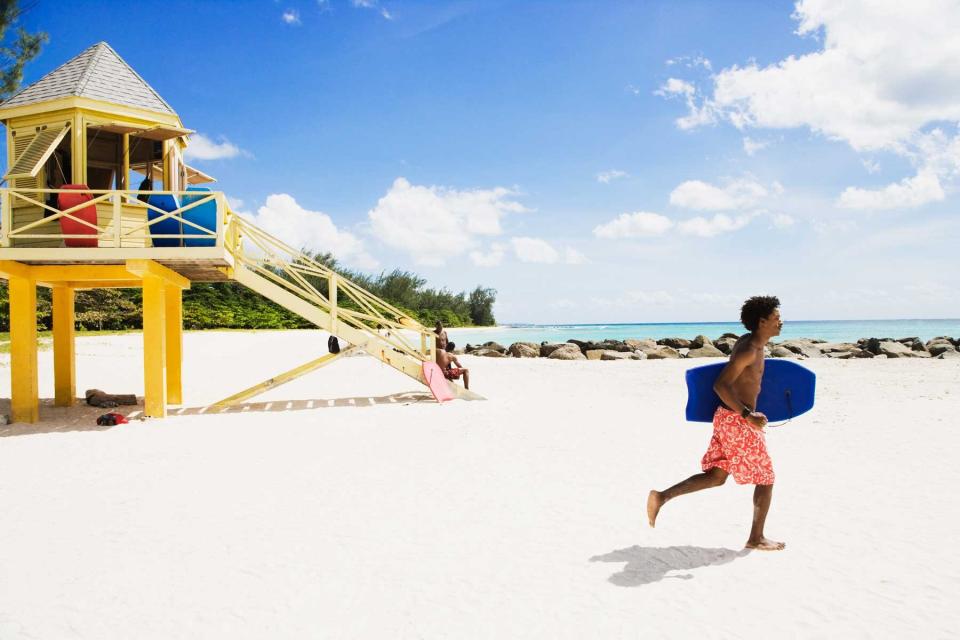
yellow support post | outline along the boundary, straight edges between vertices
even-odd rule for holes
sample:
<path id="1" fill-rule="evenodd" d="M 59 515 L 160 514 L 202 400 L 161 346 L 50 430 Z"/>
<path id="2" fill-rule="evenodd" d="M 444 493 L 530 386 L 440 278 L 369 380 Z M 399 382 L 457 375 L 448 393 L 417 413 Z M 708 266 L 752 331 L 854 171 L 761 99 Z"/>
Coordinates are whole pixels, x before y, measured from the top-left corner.
<path id="1" fill-rule="evenodd" d="M 11 421 L 33 423 L 39 420 L 38 389 L 37 340 L 37 306 L 36 281 L 27 278 L 10 276 L 9 281 L 11 356 Z"/>
<path id="2" fill-rule="evenodd" d="M 166 343 L 166 381 L 167 401 L 171 404 L 182 404 L 182 290 L 178 287 L 167 285 L 165 289 L 165 321 Z"/>
<path id="3" fill-rule="evenodd" d="M 155 275 L 145 274 L 143 278 L 143 330 L 144 352 L 144 377 L 145 399 L 144 414 L 149 417 L 165 417 L 167 396 L 166 379 L 166 370 L 165 283 L 163 279 Z"/>
<path id="4" fill-rule="evenodd" d="M 53 341 L 55 392 L 55 406 L 67 407 L 72 405 L 76 396 L 75 339 L 75 290 L 69 287 L 55 286 L 53 290 Z"/>

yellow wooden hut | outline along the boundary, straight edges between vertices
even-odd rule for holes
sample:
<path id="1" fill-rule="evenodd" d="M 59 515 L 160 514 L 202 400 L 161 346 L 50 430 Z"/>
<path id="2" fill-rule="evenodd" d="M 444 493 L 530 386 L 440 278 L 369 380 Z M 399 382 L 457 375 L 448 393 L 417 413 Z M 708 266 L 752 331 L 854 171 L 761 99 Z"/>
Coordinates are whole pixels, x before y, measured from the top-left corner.
<path id="1" fill-rule="evenodd" d="M 39 417 L 37 359 L 36 286 L 53 289 L 54 403 L 68 407 L 76 398 L 74 335 L 74 291 L 85 288 L 136 287 L 143 289 L 144 413 L 149 416 L 166 416 L 167 405 L 182 403 L 182 293 L 192 282 L 236 280 L 423 383 L 422 362 L 432 359 L 433 340 L 426 329 L 398 310 L 233 213 L 223 193 L 198 186 L 215 180 L 183 161 L 190 133 L 171 106 L 104 41 L 92 46 L 0 104 L 0 120 L 6 128 L 8 169 L 3 178 L 0 230 L 0 277 L 9 281 L 11 338 L 11 411 L 13 421 L 35 422 Z M 225 400 L 224 405 L 244 400 L 267 388 L 328 363 L 334 358 L 329 353 Z"/>

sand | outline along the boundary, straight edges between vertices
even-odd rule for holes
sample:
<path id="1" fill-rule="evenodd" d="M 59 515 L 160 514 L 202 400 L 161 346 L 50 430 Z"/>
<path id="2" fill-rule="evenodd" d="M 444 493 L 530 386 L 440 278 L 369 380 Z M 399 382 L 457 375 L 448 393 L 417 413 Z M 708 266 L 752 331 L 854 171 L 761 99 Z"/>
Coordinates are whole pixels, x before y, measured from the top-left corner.
<path id="1" fill-rule="evenodd" d="M 414 382 L 365 356 L 349 357 L 224 415 L 203 410 L 206 404 L 323 353 L 326 335 L 316 332 L 186 334 L 185 408 L 169 417 L 106 428 L 92 424 L 99 409 L 43 409 L 43 423 L 2 427 L 0 442 L 0 638 L 568 638 L 951 637 L 959 626 L 960 561 L 955 542 L 960 361 L 806 361 L 819 374 L 819 403 L 811 413 L 767 435 L 778 478 L 766 533 L 788 544 L 783 553 L 744 552 L 753 488 L 733 484 L 680 498 L 664 507 L 655 531 L 646 525 L 646 493 L 696 473 L 711 427 L 682 421 L 684 361 L 600 362 L 463 358 L 486 402 L 433 403 Z M 112 393 L 143 392 L 139 335 L 78 339 L 78 391 L 94 386 Z M 41 395 L 53 395 L 50 351 L 41 353 Z M 9 397 L 9 355 L 1 355 L 0 397 Z"/>

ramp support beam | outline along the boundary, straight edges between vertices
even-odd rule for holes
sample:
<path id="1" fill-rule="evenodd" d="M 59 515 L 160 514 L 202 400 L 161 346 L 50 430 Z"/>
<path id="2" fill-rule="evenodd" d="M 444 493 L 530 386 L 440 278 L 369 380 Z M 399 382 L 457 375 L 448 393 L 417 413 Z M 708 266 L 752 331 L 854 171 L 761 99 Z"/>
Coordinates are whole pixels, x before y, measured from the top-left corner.
<path id="1" fill-rule="evenodd" d="M 330 353 L 273 377 L 265 381 L 217 402 L 212 406 L 216 408 L 224 408 L 247 400 L 269 390 L 280 386 L 329 364 L 340 357 L 356 350 L 356 347 L 351 346 L 336 354 Z"/>

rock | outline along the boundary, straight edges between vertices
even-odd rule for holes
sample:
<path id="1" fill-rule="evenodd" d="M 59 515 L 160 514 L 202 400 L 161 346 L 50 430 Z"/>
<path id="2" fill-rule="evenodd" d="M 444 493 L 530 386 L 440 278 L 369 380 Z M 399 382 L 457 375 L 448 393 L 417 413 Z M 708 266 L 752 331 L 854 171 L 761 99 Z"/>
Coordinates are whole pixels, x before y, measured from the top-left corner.
<path id="1" fill-rule="evenodd" d="M 700 349 L 706 345 L 713 346 L 712 342 L 707 336 L 703 335 L 698 335 L 691 341 L 689 347 L 692 349 Z"/>
<path id="2" fill-rule="evenodd" d="M 727 332 L 721 335 L 719 339 L 732 339 L 736 340 L 740 337 L 736 334 Z"/>
<path id="3" fill-rule="evenodd" d="M 632 359 L 637 360 L 644 360 L 648 359 L 647 354 L 641 350 L 636 350 L 631 355 Z"/>
<path id="4" fill-rule="evenodd" d="M 825 356 L 832 352 L 851 352 L 861 350 L 861 349 L 858 345 L 850 343 L 824 343 L 817 346 Z"/>
<path id="5" fill-rule="evenodd" d="M 879 352 L 890 358 L 925 357 L 930 357 L 929 353 L 925 351 L 920 352 L 911 350 L 911 348 L 899 341 L 885 341 L 880 343 L 879 348 Z"/>
<path id="6" fill-rule="evenodd" d="M 567 343 L 542 343 L 540 346 L 540 357 L 548 357 L 557 349 L 561 347 L 566 346 Z"/>
<path id="7" fill-rule="evenodd" d="M 679 359 L 681 356 L 677 350 L 668 346 L 658 346 L 658 348 L 650 350 L 644 351 L 648 359 Z"/>
<path id="8" fill-rule="evenodd" d="M 587 342 L 574 339 L 570 339 L 564 344 L 574 344 L 585 354 L 587 350 L 591 350 L 597 348 L 595 344 L 591 342 Z"/>
<path id="9" fill-rule="evenodd" d="M 852 352 L 846 351 L 830 351 L 823 354 L 825 357 L 833 359 L 848 359 L 852 358 Z"/>
<path id="10" fill-rule="evenodd" d="M 579 347 L 575 344 L 565 344 L 552 351 L 548 357 L 551 359 L 566 360 L 585 360 L 586 356 L 581 351 Z"/>
<path id="11" fill-rule="evenodd" d="M 585 355 L 588 360 L 600 360 L 602 355 L 605 351 L 601 349 L 590 349 L 586 351 Z"/>
<path id="12" fill-rule="evenodd" d="M 920 339 L 915 336 L 911 337 L 900 338 L 895 341 L 903 344 L 910 345 Z"/>
<path id="13" fill-rule="evenodd" d="M 771 351 L 771 357 L 778 358 L 788 358 L 795 357 L 799 355 L 781 345 L 775 345 Z"/>
<path id="14" fill-rule="evenodd" d="M 532 343 L 517 342 L 512 344 L 507 351 L 510 356 L 517 357 L 528 357 L 535 358 L 540 356 L 540 345 Z"/>
<path id="15" fill-rule="evenodd" d="M 725 354 L 728 355 L 732 352 L 734 346 L 738 339 L 734 337 L 721 337 L 712 344 Z M 729 334 L 724 335 L 728 336 Z"/>
<path id="16" fill-rule="evenodd" d="M 871 352 L 866 350 L 860 349 L 849 352 L 852 358 L 856 358 L 860 359 L 867 358 L 873 358 L 877 356 Z"/>
<path id="17" fill-rule="evenodd" d="M 483 344 L 482 348 L 492 349 L 500 352 L 501 353 L 506 353 L 507 349 L 498 343 L 496 342 L 490 341 Z"/>
<path id="18" fill-rule="evenodd" d="M 818 358 L 823 357 L 823 355 L 819 348 L 810 342 L 805 340 L 789 340 L 781 343 L 780 346 L 784 347 L 797 354 L 809 358 Z"/>
<path id="19" fill-rule="evenodd" d="M 706 343 L 702 347 L 690 349 L 686 356 L 688 358 L 717 357 L 725 357 L 724 353 L 710 343 Z"/>
<path id="20" fill-rule="evenodd" d="M 960 359 L 960 351 L 954 350 L 952 351 L 945 351 L 938 355 L 935 359 L 942 359 L 940 360 L 949 359 Z"/>
<path id="21" fill-rule="evenodd" d="M 862 347 L 860 347 L 876 355 L 878 355 L 880 352 L 879 346 L 881 342 L 878 338 L 869 338 L 864 341 Z"/>
<path id="22" fill-rule="evenodd" d="M 931 355 L 937 357 L 947 352 L 957 352 L 957 349 L 951 344 L 936 343 L 932 344 L 928 344 L 928 350 Z"/>
<path id="23" fill-rule="evenodd" d="M 623 352 L 609 350 L 605 350 L 601 352 L 600 360 L 604 361 L 623 360 L 628 360 L 635 359 L 633 353 Z"/>
<path id="24" fill-rule="evenodd" d="M 623 343 L 634 351 L 640 350 L 644 351 L 650 349 L 654 349 L 657 347 L 657 343 L 653 340 L 649 339 L 637 339 L 627 338 Z"/>
<path id="25" fill-rule="evenodd" d="M 923 342 L 918 339 L 911 343 L 910 346 L 912 351 L 918 352 L 923 351 L 921 352 L 926 352 L 927 350 Z"/>
<path id="26" fill-rule="evenodd" d="M 671 338 L 664 338 L 656 341 L 658 345 L 667 346 L 674 349 L 689 348 L 690 346 L 690 341 L 686 339 L 669 337 Z"/>
<path id="27" fill-rule="evenodd" d="M 494 349 L 484 347 L 480 347 L 471 352 L 470 355 L 482 357 L 494 357 L 499 358 L 506 357 L 504 353 Z"/>
<path id="28" fill-rule="evenodd" d="M 952 339 L 948 337 L 937 337 L 928 341 L 925 345 L 928 351 L 932 351 L 932 347 L 936 346 L 945 345 L 956 347 Z"/>

